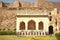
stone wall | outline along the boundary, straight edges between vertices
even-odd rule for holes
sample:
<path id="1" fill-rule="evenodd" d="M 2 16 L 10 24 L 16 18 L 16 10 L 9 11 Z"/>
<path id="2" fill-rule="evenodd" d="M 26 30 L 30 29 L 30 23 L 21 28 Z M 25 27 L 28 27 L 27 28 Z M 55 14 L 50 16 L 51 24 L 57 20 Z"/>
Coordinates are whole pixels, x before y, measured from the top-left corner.
<path id="1" fill-rule="evenodd" d="M 17 14 L 16 10 L 17 12 L 16 8 L 15 10 L 8 10 L 8 7 L 7 9 L 5 8 L 0 8 L 0 29 L 6 30 L 9 29 L 7 30 L 11 29 L 9 30 L 15 30 L 16 28 L 16 12 Z M 18 6 L 20 5 L 19 3 L 21 3 L 21 5 L 20 7 L 37 7 L 50 8 L 54 8 L 55 7 L 59 9 L 58 13 L 59 12 L 60 13 L 60 3 L 54 2 L 45 2 L 44 0 L 44 2 L 41 0 L 36 1 L 35 3 L 25 2 L 19 2 L 18 4 L 18 1 L 17 1 Z M 9 6 L 7 7 L 11 6 L 12 8 L 12 4 L 6 4 L 6 6 Z M 0 7 L 2 7 L 2 2 L 0 2 Z M 15 6 L 17 6 L 17 5 L 15 5 L 16 3 L 13 3 L 14 7 Z M 59 15 L 60 17 L 60 14 L 57 15 Z M 4 2 L 4 4 L 5 4 L 5 3 Z M 38 4 L 38 5 L 37 6 L 37 4 Z M 57 6 L 57 4 L 58 4 L 58 5 Z M 59 26 L 60 28 L 60 25 Z"/>
<path id="2" fill-rule="evenodd" d="M 1 17 L 1 24 L 0 29 L 7 30 L 15 30 L 16 20 L 15 22 L 16 18 L 16 10 L 10 10 L 2 9 L 2 13 L 0 10 L 1 13 L 0 14 L 2 14 Z"/>

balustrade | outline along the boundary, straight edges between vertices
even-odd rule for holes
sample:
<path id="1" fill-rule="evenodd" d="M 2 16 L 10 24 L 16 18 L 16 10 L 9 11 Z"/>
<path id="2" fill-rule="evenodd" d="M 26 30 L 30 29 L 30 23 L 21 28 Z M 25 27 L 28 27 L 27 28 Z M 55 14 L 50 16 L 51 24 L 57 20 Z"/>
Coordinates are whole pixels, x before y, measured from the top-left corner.
<path id="1" fill-rule="evenodd" d="M 47 33 L 43 31 L 39 31 L 33 30 L 34 31 L 30 30 L 26 31 L 24 30 L 20 30 L 19 33 L 20 36 L 45 36 L 46 34 Z"/>
<path id="2" fill-rule="evenodd" d="M 48 15 L 48 12 L 44 10 L 45 11 L 41 10 L 18 10 L 17 16 L 18 15 Z"/>

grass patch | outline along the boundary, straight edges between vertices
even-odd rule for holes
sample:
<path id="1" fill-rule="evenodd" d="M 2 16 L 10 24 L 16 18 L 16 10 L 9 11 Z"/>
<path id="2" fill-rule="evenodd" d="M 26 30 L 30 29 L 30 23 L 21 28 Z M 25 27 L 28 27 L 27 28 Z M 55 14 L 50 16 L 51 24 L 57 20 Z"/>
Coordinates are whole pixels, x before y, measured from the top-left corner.
<path id="1" fill-rule="evenodd" d="M 56 33 L 55 35 L 57 39 L 58 40 L 60 40 L 60 33 Z"/>
<path id="2" fill-rule="evenodd" d="M 4 31 L 0 31 L 0 35 L 16 35 L 16 31 L 7 30 L 9 31 L 6 30 Z"/>
<path id="3" fill-rule="evenodd" d="M 2 36 L 1 34 L 0 39 L 1 40 L 56 40 L 56 38 L 52 36 L 45 36 L 41 37 L 43 36 L 39 37 L 21 37 L 13 35 L 4 35 Z"/>

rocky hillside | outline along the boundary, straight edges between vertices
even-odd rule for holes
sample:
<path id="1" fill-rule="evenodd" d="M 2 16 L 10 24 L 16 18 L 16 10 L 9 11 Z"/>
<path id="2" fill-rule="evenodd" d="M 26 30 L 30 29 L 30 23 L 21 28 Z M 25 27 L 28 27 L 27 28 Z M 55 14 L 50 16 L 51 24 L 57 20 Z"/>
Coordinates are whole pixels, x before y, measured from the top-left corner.
<path id="1" fill-rule="evenodd" d="M 7 30 L 15 30 L 16 28 L 16 10 L 8 10 L 0 8 L 0 29 Z M 60 2 L 46 2 L 48 1 L 44 2 L 46 1 L 41 1 L 39 0 L 38 4 L 36 1 L 37 5 L 35 6 L 40 7 L 41 7 L 45 8 L 43 7 L 48 8 L 58 8 L 60 14 Z M 31 3 L 27 3 L 27 4 L 27 6 L 25 7 L 31 6 L 29 4 Z M 26 3 L 27 2 L 23 3 L 22 2 L 23 6 L 25 6 L 24 3 L 25 5 Z M 11 4 L 5 4 L 7 6 Z M 34 6 L 33 7 L 36 5 L 33 3 Z M 20 4 L 19 3 L 19 5 L 20 5 Z M 0 6 L 1 6 L 1 5 L 0 4 Z"/>
<path id="2" fill-rule="evenodd" d="M 13 10 L 4 10 L 3 8 L 2 13 L 0 13 L 1 15 L 1 20 L 2 18 L 1 23 L 1 24 L 0 28 L 4 30 L 15 30 L 16 25 L 15 27 L 16 21 L 15 22 L 16 18 L 16 10 L 11 11 Z M 0 12 L 1 12 L 1 11 L 0 10 Z"/>
<path id="3" fill-rule="evenodd" d="M 41 7 L 50 8 L 58 8 L 60 11 L 60 2 L 56 2 L 44 1 L 45 0 L 41 1 L 39 0 L 37 4 L 37 7 Z"/>

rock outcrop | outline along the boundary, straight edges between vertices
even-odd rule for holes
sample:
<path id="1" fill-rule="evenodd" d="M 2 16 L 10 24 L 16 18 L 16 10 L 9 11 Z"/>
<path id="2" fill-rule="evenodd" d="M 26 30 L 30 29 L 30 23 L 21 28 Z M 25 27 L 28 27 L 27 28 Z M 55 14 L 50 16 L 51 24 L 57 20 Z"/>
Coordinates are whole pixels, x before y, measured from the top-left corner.
<path id="1" fill-rule="evenodd" d="M 16 1 L 12 4 L 0 2 L 0 29 L 7 30 L 5 29 L 10 30 L 15 30 L 16 28 L 16 11 L 18 10 L 12 10 L 14 9 L 10 10 L 9 9 L 9 8 L 13 8 L 22 7 L 37 7 L 50 8 L 57 8 L 59 11 L 60 14 L 60 2 L 51 2 L 40 0 L 35 0 L 37 1 L 33 3 L 29 2 L 22 2 Z"/>

